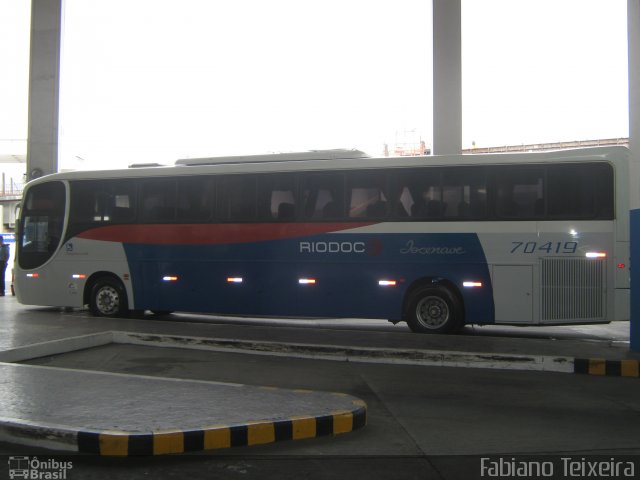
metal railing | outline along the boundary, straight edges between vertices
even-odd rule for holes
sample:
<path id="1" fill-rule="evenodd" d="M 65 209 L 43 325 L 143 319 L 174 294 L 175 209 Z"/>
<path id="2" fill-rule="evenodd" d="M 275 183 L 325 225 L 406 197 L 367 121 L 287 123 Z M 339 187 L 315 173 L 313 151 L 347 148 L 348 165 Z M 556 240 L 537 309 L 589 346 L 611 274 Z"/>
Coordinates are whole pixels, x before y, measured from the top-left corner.
<path id="1" fill-rule="evenodd" d="M 0 200 L 13 200 L 21 198 L 24 186 L 24 183 L 20 182 L 15 182 L 12 178 L 10 181 L 3 183 L 0 192 Z"/>

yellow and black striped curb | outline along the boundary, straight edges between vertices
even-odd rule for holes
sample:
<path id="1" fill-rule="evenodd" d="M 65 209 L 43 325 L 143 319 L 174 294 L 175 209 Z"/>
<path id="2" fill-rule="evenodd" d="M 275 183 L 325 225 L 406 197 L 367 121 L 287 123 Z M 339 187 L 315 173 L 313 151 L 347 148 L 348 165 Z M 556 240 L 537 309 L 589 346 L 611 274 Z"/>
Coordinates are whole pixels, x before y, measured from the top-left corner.
<path id="1" fill-rule="evenodd" d="M 355 400 L 353 404 L 354 408 L 348 411 L 340 411 L 321 416 L 301 416 L 283 420 L 249 422 L 240 425 L 226 426 L 219 425 L 185 431 L 166 431 L 147 433 L 132 433 L 113 431 L 79 431 L 77 435 L 77 447 L 79 452 L 109 456 L 128 456 L 173 454 L 235 447 L 259 445 L 288 440 L 299 440 L 331 435 L 339 435 L 362 428 L 366 425 L 367 405 L 361 400 Z"/>
<path id="2" fill-rule="evenodd" d="M 640 377 L 640 361 L 631 359 L 619 360 L 609 360 L 598 358 L 585 359 L 577 358 L 574 361 L 574 373 L 579 374 L 585 374 L 599 376 L 634 377 L 636 378 Z"/>

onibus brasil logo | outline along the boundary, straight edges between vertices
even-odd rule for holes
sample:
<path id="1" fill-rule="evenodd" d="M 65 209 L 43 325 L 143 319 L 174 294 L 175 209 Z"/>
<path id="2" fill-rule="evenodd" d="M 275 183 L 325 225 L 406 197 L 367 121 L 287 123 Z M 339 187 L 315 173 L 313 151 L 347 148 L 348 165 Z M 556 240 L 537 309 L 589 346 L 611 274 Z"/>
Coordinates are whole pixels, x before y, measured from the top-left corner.
<path id="1" fill-rule="evenodd" d="M 72 462 L 68 461 L 58 461 L 54 459 L 39 460 L 37 457 L 19 456 L 10 456 L 8 460 L 9 472 L 10 479 L 18 479 L 49 480 L 63 480 L 67 479 L 67 471 L 73 468 Z"/>

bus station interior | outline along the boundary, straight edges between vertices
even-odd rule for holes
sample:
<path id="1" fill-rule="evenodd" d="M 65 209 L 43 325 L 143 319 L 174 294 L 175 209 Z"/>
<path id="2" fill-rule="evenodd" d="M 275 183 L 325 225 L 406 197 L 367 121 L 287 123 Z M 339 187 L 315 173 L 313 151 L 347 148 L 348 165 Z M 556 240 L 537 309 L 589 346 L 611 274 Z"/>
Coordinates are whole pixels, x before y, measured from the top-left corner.
<path id="1" fill-rule="evenodd" d="M 630 457 L 640 455 L 640 403 L 640 269 L 631 272 L 631 317 L 628 322 L 550 327 L 467 326 L 457 335 L 412 334 L 404 322 L 396 325 L 378 320 L 268 318 L 188 314 L 154 315 L 137 312 L 126 318 L 95 318 L 85 309 L 20 306 L 7 283 L 6 297 L 0 299 L 0 453 L 7 455 L 66 455 L 79 452 L 77 463 L 96 479 L 121 474 L 126 478 L 142 478 L 150 472 L 160 477 L 187 473 L 199 479 L 203 471 L 226 478 L 281 478 L 284 467 L 316 479 L 348 473 L 350 478 L 476 478 L 478 456 L 547 455 Z M 27 181 L 57 171 L 58 95 L 62 0 L 32 0 L 29 125 L 27 157 L 1 157 L 3 161 L 24 162 Z M 434 155 L 461 154 L 460 0 L 433 0 Z M 640 75 L 640 0 L 628 0 L 630 129 L 627 144 L 630 151 L 631 258 L 640 258 Z M 4 235 L 11 242 L 21 196 L 2 190 Z M 110 463 L 96 457 L 147 457 L 168 454 L 192 455 L 190 462 Z"/>

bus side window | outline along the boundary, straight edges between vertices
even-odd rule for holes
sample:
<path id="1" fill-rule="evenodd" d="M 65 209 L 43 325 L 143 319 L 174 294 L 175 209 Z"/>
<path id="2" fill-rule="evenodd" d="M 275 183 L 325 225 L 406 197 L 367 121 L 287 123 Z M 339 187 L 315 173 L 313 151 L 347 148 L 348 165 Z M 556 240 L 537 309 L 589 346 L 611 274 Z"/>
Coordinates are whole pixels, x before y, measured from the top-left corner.
<path id="1" fill-rule="evenodd" d="M 71 197 L 70 224 L 83 229 L 82 225 L 87 226 L 100 223 L 127 223 L 135 220 L 135 183 L 128 180 L 109 180 L 107 181 L 78 181 L 71 183 Z"/>
<path id="2" fill-rule="evenodd" d="M 548 214 L 550 219 L 574 218 L 595 219 L 601 219 L 606 220 L 613 219 L 613 173 L 610 165 L 603 163 L 595 164 L 581 164 L 573 165 L 569 164 L 552 165 L 548 167 Z"/>
<path id="3" fill-rule="evenodd" d="M 172 179 L 154 179 L 144 181 L 141 186 L 141 198 L 142 220 L 148 222 L 171 222 L 175 221 L 176 188 L 176 182 Z"/>
<path id="4" fill-rule="evenodd" d="M 604 220 L 610 220 L 615 219 L 614 198 L 614 174 L 612 166 L 608 164 L 602 163 L 592 167 L 590 171 L 591 175 L 595 178 L 595 200 L 596 218 Z"/>
<path id="5" fill-rule="evenodd" d="M 177 198 L 176 203 L 177 211 L 176 213 L 178 221 L 191 222 L 207 222 L 211 219 L 212 202 L 214 191 L 213 179 L 206 177 L 185 177 L 177 179 Z"/>
<path id="6" fill-rule="evenodd" d="M 387 181 L 388 175 L 378 172 L 353 172 L 348 175 L 347 189 L 349 201 L 349 218 L 376 219 L 382 219 L 386 218 L 389 212 L 388 190 Z"/>
<path id="7" fill-rule="evenodd" d="M 256 218 L 256 178 L 253 176 L 227 176 L 219 179 L 217 191 L 216 218 L 222 221 L 233 222 L 243 222 L 254 221 Z"/>
<path id="8" fill-rule="evenodd" d="M 136 194 L 136 185 L 134 181 L 124 180 L 114 181 L 108 182 L 106 192 L 103 201 L 103 220 L 113 223 L 129 223 L 135 220 Z"/>
<path id="9" fill-rule="evenodd" d="M 71 182 L 71 195 L 70 224 L 81 223 L 88 223 L 102 220 L 102 215 L 99 197 L 102 195 L 102 190 L 97 182 L 89 181 Z"/>
<path id="10" fill-rule="evenodd" d="M 260 177 L 258 181 L 258 199 L 259 219 L 266 221 L 291 221 L 295 220 L 296 212 L 296 203 L 297 191 L 295 177 L 292 175 L 271 174 Z"/>
<path id="11" fill-rule="evenodd" d="M 469 220 L 482 219 L 486 216 L 486 194 L 487 190 L 484 169 L 471 167 L 446 168 L 443 173 L 443 202 L 448 206 L 444 213 L 444 217 L 451 219 L 465 219 Z"/>
<path id="12" fill-rule="evenodd" d="M 442 197 L 441 178 L 441 170 L 435 168 L 416 171 L 410 171 L 401 173 L 398 177 L 398 183 L 399 201 L 402 205 L 405 211 L 409 213 L 412 219 L 429 220 L 435 220 L 441 218 L 446 210 L 447 206 Z"/>
<path id="13" fill-rule="evenodd" d="M 540 212 L 541 201 L 544 202 L 544 188 L 543 184 L 544 172 L 542 168 L 536 167 L 507 167 L 499 169 L 496 176 L 497 180 L 496 188 L 497 214 L 499 218 L 514 219 L 534 219 L 543 217 L 544 211 Z"/>
<path id="14" fill-rule="evenodd" d="M 339 173 L 333 174 L 315 174 L 304 178 L 301 187 L 301 196 L 303 208 L 303 217 L 308 220 L 335 220 L 344 218 L 345 203 L 344 200 L 344 175 Z"/>

